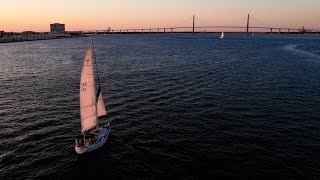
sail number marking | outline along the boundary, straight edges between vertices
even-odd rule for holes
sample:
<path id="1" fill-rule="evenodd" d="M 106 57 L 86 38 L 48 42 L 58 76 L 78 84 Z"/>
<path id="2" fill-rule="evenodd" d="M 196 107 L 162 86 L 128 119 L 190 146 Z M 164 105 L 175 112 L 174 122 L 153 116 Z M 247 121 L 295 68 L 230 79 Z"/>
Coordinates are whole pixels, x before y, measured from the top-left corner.
<path id="1" fill-rule="evenodd" d="M 85 82 L 80 84 L 82 85 L 81 86 L 80 91 L 83 92 L 87 91 L 86 86 L 87 88 L 87 83 Z"/>

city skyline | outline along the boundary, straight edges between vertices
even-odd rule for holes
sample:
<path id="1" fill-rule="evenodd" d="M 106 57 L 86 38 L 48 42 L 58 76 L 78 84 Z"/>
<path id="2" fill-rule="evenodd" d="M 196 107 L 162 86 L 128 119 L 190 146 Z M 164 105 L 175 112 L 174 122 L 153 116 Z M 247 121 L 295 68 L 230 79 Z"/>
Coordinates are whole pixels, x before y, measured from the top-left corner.
<path id="1" fill-rule="evenodd" d="M 191 26 L 192 22 L 192 15 L 196 14 L 196 26 L 209 25 L 230 25 L 245 26 L 247 14 L 251 14 L 251 25 L 297 28 L 304 26 L 307 28 L 320 29 L 319 21 L 320 17 L 318 10 L 320 6 L 320 1 L 316 0 L 309 0 L 305 2 L 298 0 L 284 0 L 280 1 L 272 0 L 260 2 L 252 0 L 245 0 L 241 1 L 235 0 L 220 1 L 204 0 L 195 1 L 171 0 L 152 0 L 154 1 L 140 0 L 133 1 L 131 0 L 111 0 L 107 1 L 99 0 L 94 0 L 89 3 L 85 0 L 69 1 L 57 0 L 53 2 L 34 0 L 27 1 L 11 0 L 2 2 L 2 8 L 0 12 L 0 30 L 17 32 L 29 30 L 36 31 L 50 31 L 49 24 L 56 23 L 61 23 L 66 24 L 66 31 L 108 29 L 108 27 L 115 29 L 138 28 L 170 27 L 177 26 Z"/>

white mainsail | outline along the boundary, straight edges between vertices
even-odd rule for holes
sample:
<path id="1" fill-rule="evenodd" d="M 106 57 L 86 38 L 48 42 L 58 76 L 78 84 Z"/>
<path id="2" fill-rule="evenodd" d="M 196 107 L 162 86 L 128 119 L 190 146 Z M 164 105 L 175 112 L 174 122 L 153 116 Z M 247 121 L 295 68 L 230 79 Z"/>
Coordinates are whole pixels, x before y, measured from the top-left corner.
<path id="1" fill-rule="evenodd" d="M 98 124 L 97 117 L 97 105 L 96 100 L 95 83 L 94 78 L 93 57 L 93 49 L 92 44 L 90 44 L 86 52 L 86 53 L 83 64 L 82 69 L 80 81 L 80 108 L 81 124 L 81 128 L 82 132 L 86 131 L 92 128 Z"/>
<path id="2" fill-rule="evenodd" d="M 106 115 L 107 115 L 106 108 L 105 110 L 105 105 L 102 97 L 102 93 L 100 91 L 97 104 L 98 117 L 100 117 Z"/>

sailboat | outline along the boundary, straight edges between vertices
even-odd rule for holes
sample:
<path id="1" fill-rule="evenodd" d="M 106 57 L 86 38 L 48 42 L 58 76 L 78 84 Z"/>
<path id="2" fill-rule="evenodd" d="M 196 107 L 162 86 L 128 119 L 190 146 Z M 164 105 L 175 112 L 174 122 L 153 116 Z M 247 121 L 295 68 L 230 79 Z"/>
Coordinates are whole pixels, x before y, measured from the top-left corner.
<path id="1" fill-rule="evenodd" d="M 81 127 L 81 133 L 83 134 L 78 136 L 75 141 L 75 151 L 79 154 L 90 152 L 99 148 L 105 144 L 107 140 L 108 136 L 110 132 L 110 122 L 108 121 L 99 124 L 98 120 L 99 117 L 103 117 L 107 115 L 106 109 L 103 100 L 101 91 L 100 84 L 99 74 L 95 58 L 93 42 L 92 38 L 88 47 L 86 51 L 85 57 L 83 62 L 80 80 L 80 105 Z M 95 78 L 94 65 L 96 66 L 96 72 L 98 83 L 98 91 L 96 92 L 95 82 Z"/>
<path id="2" fill-rule="evenodd" d="M 222 32 L 220 38 L 221 39 L 225 38 L 224 37 L 224 32 Z"/>

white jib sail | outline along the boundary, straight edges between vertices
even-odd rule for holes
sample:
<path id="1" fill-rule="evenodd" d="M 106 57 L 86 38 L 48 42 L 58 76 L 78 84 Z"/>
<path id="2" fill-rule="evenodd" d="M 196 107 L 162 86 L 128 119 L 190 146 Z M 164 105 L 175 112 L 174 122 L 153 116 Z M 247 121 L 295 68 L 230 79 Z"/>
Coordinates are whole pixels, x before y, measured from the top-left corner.
<path id="1" fill-rule="evenodd" d="M 90 44 L 86 52 L 86 53 L 82 68 L 80 82 L 80 108 L 81 124 L 81 128 L 82 132 L 86 131 L 92 128 L 98 124 L 97 119 L 97 108 L 95 88 L 94 73 L 93 63 L 93 59 L 92 44 Z"/>
<path id="2" fill-rule="evenodd" d="M 106 108 L 105 110 L 105 105 L 102 97 L 102 93 L 100 92 L 98 99 L 97 106 L 98 113 L 98 117 L 100 117 L 106 115 L 107 115 Z"/>

